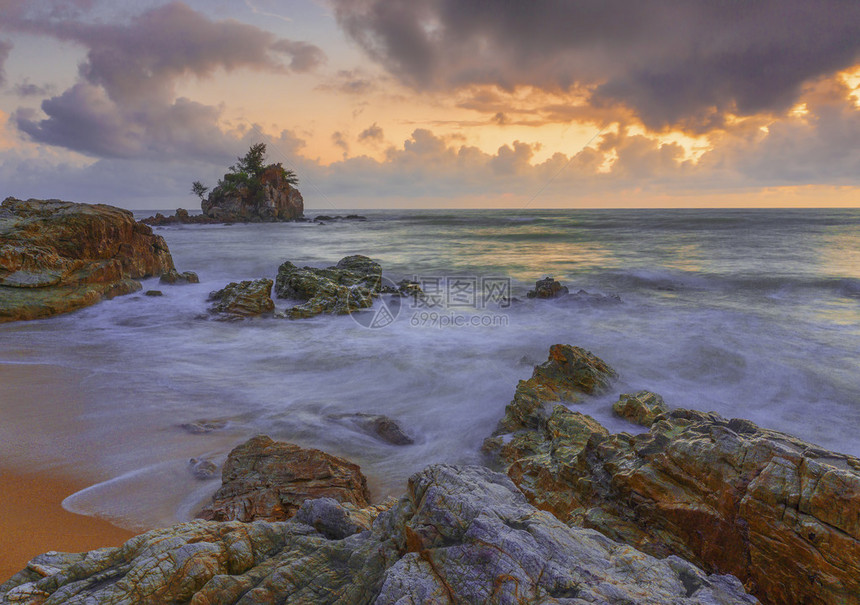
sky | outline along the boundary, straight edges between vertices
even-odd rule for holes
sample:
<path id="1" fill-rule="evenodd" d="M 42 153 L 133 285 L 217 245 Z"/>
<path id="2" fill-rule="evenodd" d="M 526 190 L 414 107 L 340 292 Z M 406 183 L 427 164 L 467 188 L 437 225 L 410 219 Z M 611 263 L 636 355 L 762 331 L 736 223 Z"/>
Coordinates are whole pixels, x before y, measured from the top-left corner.
<path id="1" fill-rule="evenodd" d="M 0 0 L 0 195 L 108 203 L 131 209 L 197 208 L 200 203 L 189 191 L 195 179 L 211 186 L 253 143 L 266 142 L 269 159 L 297 172 L 306 209 L 394 208 L 860 207 L 860 1 L 847 0 L 209 0 L 119 2 L 115 0 Z"/>

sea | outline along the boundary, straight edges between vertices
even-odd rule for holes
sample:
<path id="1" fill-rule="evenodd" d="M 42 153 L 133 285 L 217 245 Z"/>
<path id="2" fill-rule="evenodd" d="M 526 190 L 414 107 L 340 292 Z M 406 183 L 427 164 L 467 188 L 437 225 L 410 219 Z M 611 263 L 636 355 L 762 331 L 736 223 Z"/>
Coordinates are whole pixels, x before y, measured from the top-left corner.
<path id="1" fill-rule="evenodd" d="M 583 347 L 610 364 L 620 375 L 609 390 L 570 407 L 593 416 L 613 431 L 645 430 L 611 415 L 619 394 L 647 390 L 661 394 L 670 407 L 697 409 L 742 418 L 834 450 L 860 456 L 860 209 L 720 210 L 360 210 L 366 221 L 168 226 L 154 229 L 167 240 L 178 270 L 197 272 L 200 284 L 168 286 L 144 279 L 144 290 L 161 290 L 164 296 L 127 295 L 64 316 L 0 325 L 1 410 L 0 453 L 6 466 L 71 473 L 90 486 L 64 500 L 67 510 L 103 517 L 131 529 L 145 529 L 191 518 L 220 484 L 218 475 L 201 481 L 192 475 L 192 459 L 221 464 L 232 447 L 258 434 L 340 455 L 361 464 L 375 500 L 402 493 L 410 475 L 431 463 L 481 464 L 481 442 L 492 433 L 518 385 L 558 342 Z M 281 262 L 324 268 L 353 253 L 379 261 L 387 279 L 418 281 L 427 295 L 421 299 L 382 297 L 371 309 L 352 315 L 293 320 L 270 317 L 234 322 L 217 321 L 207 314 L 207 294 L 233 281 L 275 277 Z M 353 413 L 387 415 L 415 440 L 412 445 L 391 445 L 364 431 L 349 417 Z M 556 299 L 531 299 L 526 293 L 547 276 L 569 287 L 570 294 Z M 216 420 L 222 427 L 207 433 L 189 433 L 182 424 Z M 27 369 L 40 368 L 38 383 L 20 385 Z M 275 299 L 278 311 L 292 303 Z"/>

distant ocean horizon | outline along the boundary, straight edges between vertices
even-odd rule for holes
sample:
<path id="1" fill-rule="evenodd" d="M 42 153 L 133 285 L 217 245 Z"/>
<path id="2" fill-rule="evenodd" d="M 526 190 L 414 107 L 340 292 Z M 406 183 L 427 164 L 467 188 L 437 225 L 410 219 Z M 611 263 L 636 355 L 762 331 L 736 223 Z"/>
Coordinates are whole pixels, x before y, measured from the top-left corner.
<path id="1" fill-rule="evenodd" d="M 860 225 L 860 209 L 351 210 L 310 209 L 305 215 L 362 214 L 368 221 L 169 226 L 155 229 L 166 239 L 179 271 L 197 271 L 201 284 L 168 287 L 146 279 L 144 289 L 162 289 L 164 297 L 125 296 L 49 320 L 0 325 L 0 364 L 39 364 L 62 368 L 76 397 L 73 431 L 50 426 L 38 452 L 25 460 L 29 425 L 58 411 L 35 394 L 26 411 L 2 424 L 0 455 L 15 453 L 21 464 L 48 467 L 72 460 L 95 484 L 65 501 L 70 510 L 105 516 L 128 527 L 151 527 L 190 517 L 218 485 L 217 479 L 200 482 L 187 470 L 190 457 L 222 462 L 230 448 L 258 433 L 352 458 L 369 477 L 374 497 L 400 493 L 407 477 L 430 462 L 480 463 L 480 442 L 492 433 L 517 385 L 557 342 L 585 347 L 617 370 L 619 377 L 609 391 L 574 407 L 616 430 L 643 430 L 611 415 L 611 406 L 620 394 L 646 389 L 661 394 L 669 405 L 741 417 L 838 451 L 860 456 Z M 275 276 L 281 262 L 327 267 L 352 254 L 365 254 L 381 264 L 386 278 L 416 280 L 438 293 L 440 304 L 433 309 L 406 302 L 393 309 L 393 320 L 376 324 L 349 316 L 322 316 L 307 320 L 261 319 L 234 323 L 205 320 L 207 294 L 231 281 Z M 386 445 L 336 418 L 352 412 L 387 414 L 416 440 L 413 446 Z M 547 275 L 567 285 L 571 295 L 555 300 L 530 300 L 526 292 Z M 201 419 L 225 420 L 225 429 L 192 436 L 178 425 Z M 135 211 L 137 219 L 159 211 Z"/>

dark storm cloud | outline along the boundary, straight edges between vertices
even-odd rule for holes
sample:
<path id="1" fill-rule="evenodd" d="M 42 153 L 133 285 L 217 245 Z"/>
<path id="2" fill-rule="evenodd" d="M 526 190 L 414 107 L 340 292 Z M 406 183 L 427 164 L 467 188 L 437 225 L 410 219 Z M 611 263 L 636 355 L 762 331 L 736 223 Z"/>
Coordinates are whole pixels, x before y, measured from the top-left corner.
<path id="1" fill-rule="evenodd" d="M 35 141 L 64 147 L 99 157 L 172 157 L 186 153 L 221 154 L 232 139 L 218 128 L 219 108 L 175 97 L 175 85 L 179 79 L 188 76 L 207 77 L 219 70 L 255 69 L 277 73 L 304 72 L 313 69 L 325 59 L 324 53 L 313 44 L 279 38 L 270 32 L 231 20 L 215 21 L 183 4 L 175 2 L 149 10 L 125 23 L 105 23 L 70 20 L 38 19 L 25 15 L 18 18 L 18 29 L 82 44 L 88 49 L 86 59 L 79 67 L 80 81 L 65 92 L 43 102 L 42 109 L 48 117 L 38 120 L 18 115 L 17 126 Z"/>
<path id="2" fill-rule="evenodd" d="M 701 131 L 721 124 L 724 113 L 752 114 L 786 109 L 796 100 L 803 83 L 855 64 L 860 58 L 860 4 L 854 0 L 763 0 L 752 2 L 701 0 L 604 0 L 509 2 L 482 0 L 333 0 L 338 23 L 370 54 L 404 82 L 420 89 L 447 89 L 476 84 L 496 85 L 508 90 L 525 84 L 552 91 L 589 87 L 594 105 L 623 104 L 635 110 L 645 124 L 655 129 L 674 124 Z"/>
<path id="3" fill-rule="evenodd" d="M 0 87 L 5 83 L 5 73 L 4 68 L 5 62 L 12 48 L 12 44 L 4 40 L 0 40 Z"/>

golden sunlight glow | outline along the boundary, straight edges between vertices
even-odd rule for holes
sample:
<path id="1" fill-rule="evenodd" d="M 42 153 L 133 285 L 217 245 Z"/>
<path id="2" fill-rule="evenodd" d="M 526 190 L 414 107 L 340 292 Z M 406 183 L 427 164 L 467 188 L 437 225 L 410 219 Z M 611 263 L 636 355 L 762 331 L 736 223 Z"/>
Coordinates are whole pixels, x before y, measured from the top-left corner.
<path id="1" fill-rule="evenodd" d="M 788 113 L 788 115 L 793 117 L 800 118 L 805 116 L 810 113 L 806 102 L 801 102 L 793 107 Z"/>
<path id="2" fill-rule="evenodd" d="M 852 91 L 850 95 L 853 99 L 856 107 L 860 108 L 860 64 L 851 69 L 840 73 L 838 76 L 845 85 Z"/>

